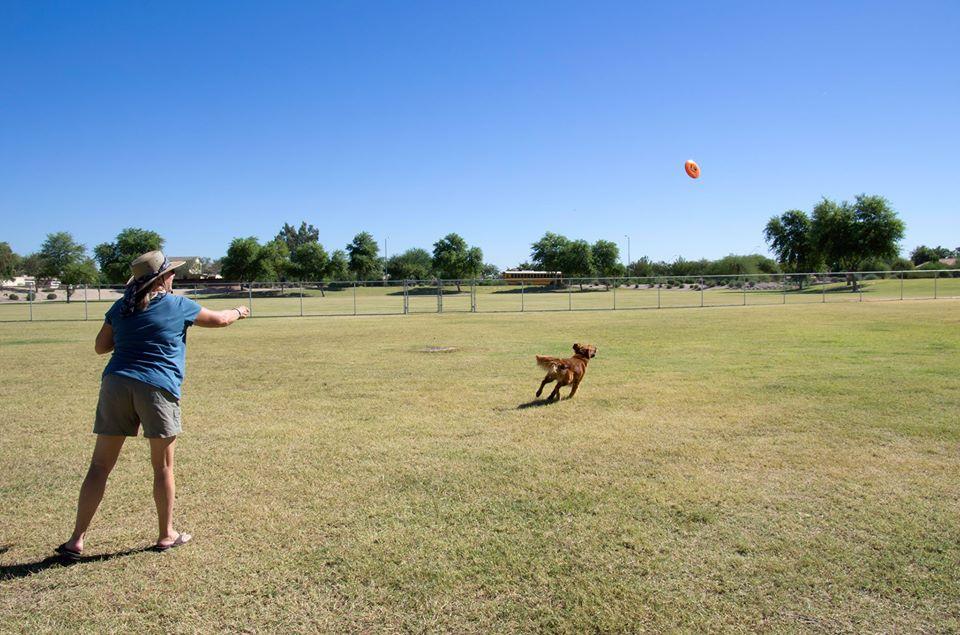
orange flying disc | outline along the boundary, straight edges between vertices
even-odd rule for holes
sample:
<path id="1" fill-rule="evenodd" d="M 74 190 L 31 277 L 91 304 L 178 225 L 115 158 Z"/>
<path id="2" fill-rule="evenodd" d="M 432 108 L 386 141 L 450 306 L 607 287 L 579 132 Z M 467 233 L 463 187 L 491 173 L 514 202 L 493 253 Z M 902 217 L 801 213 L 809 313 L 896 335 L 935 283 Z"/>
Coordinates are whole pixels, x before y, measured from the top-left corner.
<path id="1" fill-rule="evenodd" d="M 688 176 L 694 179 L 699 178 L 700 174 L 700 169 L 697 163 L 692 160 L 686 160 L 684 167 L 686 172 Z"/>

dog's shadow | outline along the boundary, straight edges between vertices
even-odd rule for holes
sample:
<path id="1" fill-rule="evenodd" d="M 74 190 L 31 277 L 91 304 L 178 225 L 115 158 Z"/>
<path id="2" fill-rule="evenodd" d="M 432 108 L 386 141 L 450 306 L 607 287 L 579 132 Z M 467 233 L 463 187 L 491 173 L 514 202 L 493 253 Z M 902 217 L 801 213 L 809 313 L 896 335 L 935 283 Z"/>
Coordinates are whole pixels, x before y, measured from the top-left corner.
<path id="1" fill-rule="evenodd" d="M 82 556 L 76 560 L 71 560 L 59 555 L 54 555 L 39 561 L 18 564 L 0 565 L 0 583 L 8 582 L 12 580 L 32 575 L 53 567 L 68 567 L 82 564 L 107 561 L 119 557 L 127 556 L 147 551 L 154 550 L 154 546 L 150 546 L 91 556 Z M 9 550 L 8 546 L 4 551 Z"/>
<path id="2" fill-rule="evenodd" d="M 524 409 L 548 406 L 556 404 L 560 402 L 560 400 L 554 400 L 537 398 L 525 403 L 519 404 L 515 409 Z"/>

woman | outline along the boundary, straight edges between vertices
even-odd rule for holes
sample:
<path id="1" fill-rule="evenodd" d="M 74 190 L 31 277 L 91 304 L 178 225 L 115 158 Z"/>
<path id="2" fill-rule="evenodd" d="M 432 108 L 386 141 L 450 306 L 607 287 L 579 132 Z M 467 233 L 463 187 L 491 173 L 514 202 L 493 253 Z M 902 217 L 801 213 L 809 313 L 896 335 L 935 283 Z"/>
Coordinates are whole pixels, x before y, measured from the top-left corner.
<path id="1" fill-rule="evenodd" d="M 174 269 L 183 262 L 169 262 L 159 250 L 138 257 L 131 265 L 133 275 L 126 285 L 124 296 L 110 308 L 95 342 L 95 351 L 99 354 L 114 352 L 103 373 L 94 427 L 97 438 L 90 466 L 80 490 L 75 528 L 69 540 L 55 550 L 68 559 L 78 559 L 83 551 L 86 531 L 102 499 L 107 479 L 127 437 L 136 436 L 140 425 L 149 443 L 154 476 L 154 494 L 159 524 L 159 534 L 154 548 L 163 551 L 187 543 L 192 536 L 175 531 L 172 516 L 175 494 L 173 467 L 176 436 L 181 432 L 180 409 L 180 387 L 184 377 L 186 330 L 193 324 L 204 327 L 224 327 L 250 315 L 246 305 L 223 311 L 212 311 L 187 298 L 172 294 Z"/>

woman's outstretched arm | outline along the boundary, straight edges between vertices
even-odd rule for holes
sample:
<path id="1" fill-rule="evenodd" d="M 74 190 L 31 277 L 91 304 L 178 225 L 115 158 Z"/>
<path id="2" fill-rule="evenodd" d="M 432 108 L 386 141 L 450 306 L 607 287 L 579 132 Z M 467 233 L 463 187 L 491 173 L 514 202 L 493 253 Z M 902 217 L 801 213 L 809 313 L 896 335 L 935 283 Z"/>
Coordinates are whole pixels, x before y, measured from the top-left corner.
<path id="1" fill-rule="evenodd" d="M 195 319 L 194 324 L 201 327 L 225 327 L 241 319 L 248 317 L 250 312 L 248 307 L 241 305 L 235 308 L 218 311 L 202 308 Z"/>

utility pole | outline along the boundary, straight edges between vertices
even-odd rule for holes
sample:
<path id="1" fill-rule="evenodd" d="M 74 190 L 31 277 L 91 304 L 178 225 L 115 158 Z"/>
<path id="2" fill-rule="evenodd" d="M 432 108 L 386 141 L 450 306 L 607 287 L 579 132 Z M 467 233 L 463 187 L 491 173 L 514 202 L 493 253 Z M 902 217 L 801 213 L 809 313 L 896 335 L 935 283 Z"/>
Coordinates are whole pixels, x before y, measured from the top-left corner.
<path id="1" fill-rule="evenodd" d="M 631 262 L 630 249 L 630 239 L 629 235 L 624 235 L 627 240 L 627 261 L 626 265 L 628 270 Z"/>
<path id="2" fill-rule="evenodd" d="M 384 254 L 383 277 L 384 283 L 386 286 L 388 280 L 387 265 L 388 258 L 387 243 L 388 237 L 384 237 Z"/>

